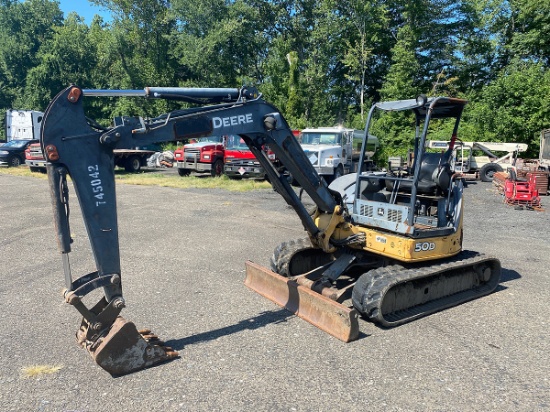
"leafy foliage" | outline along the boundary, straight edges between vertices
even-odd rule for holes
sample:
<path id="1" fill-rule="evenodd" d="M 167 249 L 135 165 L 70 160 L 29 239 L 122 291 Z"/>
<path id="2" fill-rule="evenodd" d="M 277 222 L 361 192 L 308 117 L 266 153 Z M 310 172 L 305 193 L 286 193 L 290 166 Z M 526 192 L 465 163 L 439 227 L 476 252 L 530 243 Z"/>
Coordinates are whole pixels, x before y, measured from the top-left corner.
<path id="1" fill-rule="evenodd" d="M 57 2 L 44 0 L 0 0 L 0 105 L 3 109 L 14 108 L 43 110 L 54 95 L 71 82 L 85 88 L 140 89 L 150 86 L 238 87 L 244 84 L 257 86 L 266 99 L 279 107 L 292 127 L 344 125 L 363 129 L 368 109 L 374 101 L 413 98 L 419 93 L 466 97 L 471 101 L 463 116 L 462 139 L 528 142 L 533 155 L 537 153 L 539 129 L 550 127 L 547 99 L 550 84 L 550 0 L 420 0 L 416 1 L 388 0 L 89 0 L 111 12 L 111 17 L 105 21 L 97 15 L 89 25 L 75 13 L 64 18 Z M 181 107 L 180 103 L 119 98 L 115 99 L 91 99 L 87 105 L 91 116 L 106 124 L 116 115 L 138 115 L 153 116 Z M 413 135 L 409 120 L 396 114 L 373 124 L 384 147 L 380 158 L 405 153 Z"/>
<path id="2" fill-rule="evenodd" d="M 550 90 L 550 71 L 541 64 L 515 60 L 498 76 L 495 81 L 483 89 L 480 93 L 479 99 L 472 104 L 471 110 L 467 113 L 466 122 L 480 138 L 476 138 L 475 140 L 527 143 L 534 158 L 538 150 L 540 130 L 547 128 L 550 117 L 550 108 L 547 102 Z"/>

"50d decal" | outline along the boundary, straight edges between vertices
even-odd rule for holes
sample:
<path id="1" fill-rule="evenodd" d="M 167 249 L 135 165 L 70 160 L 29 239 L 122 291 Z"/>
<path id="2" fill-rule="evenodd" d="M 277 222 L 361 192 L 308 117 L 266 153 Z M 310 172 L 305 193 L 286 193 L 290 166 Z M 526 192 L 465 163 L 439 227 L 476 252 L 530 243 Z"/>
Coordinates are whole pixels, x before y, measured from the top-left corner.
<path id="1" fill-rule="evenodd" d="M 436 246 L 435 243 L 431 242 L 419 242 L 415 244 L 415 247 L 414 251 L 417 252 L 421 252 L 430 251 L 434 250 Z"/>

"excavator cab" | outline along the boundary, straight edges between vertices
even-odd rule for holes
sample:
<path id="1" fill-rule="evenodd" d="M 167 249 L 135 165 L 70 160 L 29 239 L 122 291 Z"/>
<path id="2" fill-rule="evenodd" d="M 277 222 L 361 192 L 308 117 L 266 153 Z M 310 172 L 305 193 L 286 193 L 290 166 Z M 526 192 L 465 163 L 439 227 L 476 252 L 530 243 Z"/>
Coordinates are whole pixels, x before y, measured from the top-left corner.
<path id="1" fill-rule="evenodd" d="M 451 164 L 453 148 L 462 111 L 468 101 L 444 97 L 432 98 L 421 96 L 414 100 L 408 100 L 377 103 L 370 110 L 365 131 L 369 135 L 375 116 L 382 116 L 389 112 L 412 112 L 415 126 L 414 148 L 412 152 L 412 163 L 402 173 L 395 173 L 390 170 L 385 174 L 374 174 L 362 169 L 357 176 L 355 198 L 353 206 L 352 220 L 360 224 L 417 238 L 433 236 L 436 231 L 440 234 L 452 234 L 458 230 L 462 211 L 462 181 L 452 172 Z M 434 119 L 454 121 L 451 142 L 446 150 L 440 153 L 427 153 L 425 147 L 428 133 L 430 129 L 430 122 Z M 453 252 L 459 252 L 458 247 Z"/>

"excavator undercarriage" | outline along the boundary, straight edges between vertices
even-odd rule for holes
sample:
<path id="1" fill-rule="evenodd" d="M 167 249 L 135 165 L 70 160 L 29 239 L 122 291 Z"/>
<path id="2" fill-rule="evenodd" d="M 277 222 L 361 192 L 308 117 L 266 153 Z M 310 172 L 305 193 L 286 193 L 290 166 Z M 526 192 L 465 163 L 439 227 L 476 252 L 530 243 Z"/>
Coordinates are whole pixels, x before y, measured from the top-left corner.
<path id="1" fill-rule="evenodd" d="M 246 285 L 276 303 L 284 307 L 345 342 L 356 339 L 359 335 L 358 315 L 383 327 L 393 327 L 491 293 L 499 283 L 501 267 L 499 260 L 471 251 L 463 251 L 453 257 L 426 264 L 407 264 L 400 262 L 383 261 L 376 255 L 369 253 L 360 253 L 361 258 L 353 259 L 353 251 L 344 257 L 344 261 L 354 261 L 333 281 L 327 274 L 332 264 L 337 265 L 337 259 L 318 265 L 327 259 L 327 254 L 311 246 L 308 238 L 281 243 L 276 249 L 271 262 L 271 270 L 254 267 L 247 263 Z M 324 327 L 319 326 L 318 315 L 308 316 L 302 307 L 316 305 L 305 301 L 303 294 L 309 295 L 309 291 L 337 302 L 340 306 L 334 306 L 332 320 Z M 297 312 L 301 306 L 306 314 Z M 340 311 L 349 310 L 343 316 Z"/>
<path id="2" fill-rule="evenodd" d="M 462 249 L 463 187 L 461 180 L 451 171 L 450 162 L 461 112 L 467 101 L 445 97 L 378 103 L 370 110 L 364 136 L 369 136 L 374 111 L 410 111 L 414 114 L 416 130 L 413 164 L 396 174 L 370 171 L 365 137 L 357 171 L 333 181 L 330 186 L 318 175 L 283 117 L 276 108 L 265 102 L 254 88 L 229 89 L 147 88 L 143 90 L 84 90 L 71 85 L 56 96 L 46 110 L 42 124 L 41 145 L 46 158 L 55 225 L 66 285 L 65 300 L 84 316 L 76 339 L 102 368 L 114 375 L 122 375 L 177 358 L 178 354 L 148 330 L 138 330 L 135 325 L 119 316 L 125 305 L 122 290 L 114 170 L 114 150 L 217 134 L 241 136 L 260 163 L 274 188 L 294 210 L 304 227 L 308 237 L 285 242 L 276 248 L 271 261 L 271 270 L 251 262 L 246 263 L 246 285 L 346 343 L 359 337 L 359 315 L 388 328 L 484 295 L 494 290 L 500 280 L 500 262 L 496 259 Z M 89 97 L 137 97 L 177 100 L 200 105 L 149 119 L 138 117 L 117 117 L 110 126 L 103 126 L 85 116 L 83 99 Z M 69 262 L 72 242 L 69 221 L 68 176 L 73 180 L 97 269 L 74 280 Z M 453 135 L 445 153 L 424 153 L 430 118 L 455 120 Z M 316 209 L 312 215 L 289 182 L 289 174 L 314 201 Z M 105 296 L 90 310 L 84 305 L 83 298 L 98 288 Z M 287 170 L 274 167 L 265 150 L 267 145 Z"/>

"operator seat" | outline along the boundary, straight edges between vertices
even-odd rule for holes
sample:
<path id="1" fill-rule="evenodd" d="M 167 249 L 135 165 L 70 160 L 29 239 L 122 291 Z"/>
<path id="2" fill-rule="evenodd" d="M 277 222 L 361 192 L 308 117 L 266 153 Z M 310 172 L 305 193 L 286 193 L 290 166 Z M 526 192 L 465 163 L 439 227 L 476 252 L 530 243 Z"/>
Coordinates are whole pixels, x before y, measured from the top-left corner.
<path id="1" fill-rule="evenodd" d="M 447 193 L 451 182 L 452 172 L 449 162 L 445 160 L 445 154 L 435 153 L 425 153 L 422 159 L 418 181 L 417 192 L 421 194 L 431 195 L 436 194 L 439 190 L 443 193 Z M 412 178 L 399 181 L 399 191 L 410 193 L 412 188 Z M 387 180 L 386 185 L 387 190 L 392 190 L 395 181 Z"/>
<path id="2" fill-rule="evenodd" d="M 380 202 L 387 203 L 387 198 L 385 194 L 380 191 L 384 188 L 385 179 L 381 179 L 380 176 L 376 177 L 369 178 L 367 174 L 367 177 L 362 177 L 360 180 L 360 194 L 362 199 Z M 373 174 L 375 177 L 376 175 L 374 172 Z"/>
<path id="3" fill-rule="evenodd" d="M 507 170 L 509 177 L 510 180 L 514 182 L 526 182 L 529 180 L 527 179 L 518 177 L 516 171 L 514 167 L 511 167 L 507 169 Z"/>

